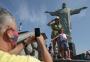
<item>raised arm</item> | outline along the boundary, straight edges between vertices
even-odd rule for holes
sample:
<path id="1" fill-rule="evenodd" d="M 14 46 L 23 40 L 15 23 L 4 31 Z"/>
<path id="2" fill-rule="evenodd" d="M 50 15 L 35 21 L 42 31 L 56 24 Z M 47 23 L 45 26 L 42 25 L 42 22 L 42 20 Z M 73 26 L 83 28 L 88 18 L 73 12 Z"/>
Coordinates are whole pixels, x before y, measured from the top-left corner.
<path id="1" fill-rule="evenodd" d="M 45 45 L 45 41 L 42 35 L 39 37 L 37 37 L 37 41 L 40 49 L 42 58 L 44 62 L 53 62 L 51 56 L 48 51 Z"/>
<path id="2" fill-rule="evenodd" d="M 52 20 L 46 25 L 51 26 L 49 25 L 53 24 L 54 20 Z"/>
<path id="3" fill-rule="evenodd" d="M 61 34 L 58 35 L 51 40 L 52 41 L 59 37 L 60 35 Z"/>

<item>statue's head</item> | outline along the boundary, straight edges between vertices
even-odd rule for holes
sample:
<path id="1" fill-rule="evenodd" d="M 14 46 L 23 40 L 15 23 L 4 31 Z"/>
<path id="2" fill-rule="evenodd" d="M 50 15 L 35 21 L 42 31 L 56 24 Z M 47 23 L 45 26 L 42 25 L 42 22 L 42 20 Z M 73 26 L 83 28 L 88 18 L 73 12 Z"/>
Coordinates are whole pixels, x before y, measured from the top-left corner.
<path id="1" fill-rule="evenodd" d="M 62 6 L 63 9 L 66 8 L 66 3 L 63 3 Z"/>

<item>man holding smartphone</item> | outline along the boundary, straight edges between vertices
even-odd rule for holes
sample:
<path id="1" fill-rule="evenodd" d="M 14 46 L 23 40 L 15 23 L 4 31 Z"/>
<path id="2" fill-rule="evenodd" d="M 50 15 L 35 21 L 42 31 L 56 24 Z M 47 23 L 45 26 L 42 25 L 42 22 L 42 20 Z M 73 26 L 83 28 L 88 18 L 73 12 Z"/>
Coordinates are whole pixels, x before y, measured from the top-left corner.
<path id="1" fill-rule="evenodd" d="M 10 14 L 12 13 L 9 13 L 6 9 L 2 8 L 0 8 L 0 62 L 39 62 L 41 61 L 31 56 L 25 56 L 17 55 L 21 52 L 19 51 L 23 51 L 21 50 L 24 49 L 26 45 L 32 43 L 32 40 L 36 40 L 34 39 L 33 39 L 30 37 L 25 40 L 25 41 L 18 44 L 16 44 L 16 42 L 18 38 L 18 34 L 16 25 L 15 18 Z M 44 43 L 44 39 L 42 35 L 38 36 L 36 38 L 38 44 L 41 51 L 41 54 L 44 62 L 53 62 L 51 57 L 49 53 L 48 52 L 47 48 L 46 48 Z"/>

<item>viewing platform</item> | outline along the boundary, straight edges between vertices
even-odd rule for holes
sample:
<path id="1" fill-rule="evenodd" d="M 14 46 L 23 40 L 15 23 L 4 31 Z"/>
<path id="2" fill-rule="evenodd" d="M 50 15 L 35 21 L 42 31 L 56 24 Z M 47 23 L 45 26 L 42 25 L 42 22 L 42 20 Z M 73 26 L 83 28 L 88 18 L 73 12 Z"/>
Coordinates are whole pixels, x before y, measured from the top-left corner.
<path id="1" fill-rule="evenodd" d="M 54 59 L 54 62 L 90 62 L 90 60 L 81 60 L 77 59 L 69 60 L 64 60 L 58 59 Z"/>

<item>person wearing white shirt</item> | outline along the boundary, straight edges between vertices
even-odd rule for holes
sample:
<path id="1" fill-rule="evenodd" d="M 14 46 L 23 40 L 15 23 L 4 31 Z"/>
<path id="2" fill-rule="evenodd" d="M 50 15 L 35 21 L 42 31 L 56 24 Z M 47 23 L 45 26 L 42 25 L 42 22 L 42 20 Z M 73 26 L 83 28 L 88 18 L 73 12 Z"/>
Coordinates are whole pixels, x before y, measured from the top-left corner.
<path id="1" fill-rule="evenodd" d="M 70 53 L 70 51 L 67 39 L 68 39 L 66 33 L 65 35 L 64 30 L 65 29 L 61 28 L 60 33 L 59 35 L 52 39 L 53 40 L 57 39 L 58 41 L 57 42 L 59 50 L 59 52 L 61 55 L 62 59 L 64 59 L 71 60 Z"/>

